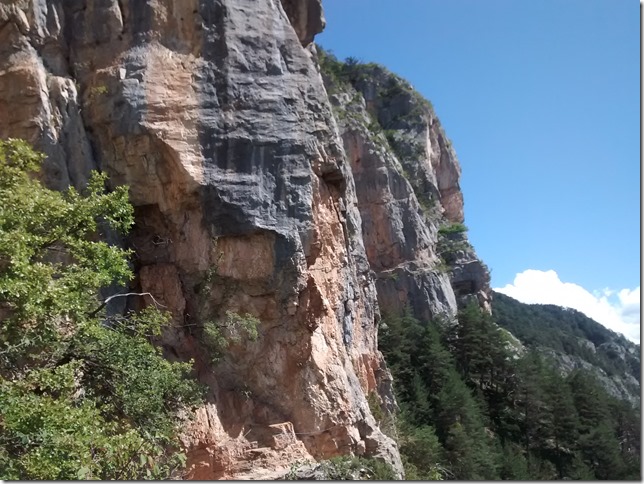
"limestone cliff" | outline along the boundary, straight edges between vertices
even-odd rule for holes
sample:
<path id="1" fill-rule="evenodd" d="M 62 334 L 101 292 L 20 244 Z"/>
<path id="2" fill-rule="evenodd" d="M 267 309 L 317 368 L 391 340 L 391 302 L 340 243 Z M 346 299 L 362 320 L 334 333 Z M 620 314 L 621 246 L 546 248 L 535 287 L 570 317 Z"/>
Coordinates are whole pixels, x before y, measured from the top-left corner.
<path id="1" fill-rule="evenodd" d="M 48 155 L 42 177 L 50 187 L 83 186 L 93 168 L 108 172 L 112 186 L 128 184 L 137 225 L 124 243 L 135 251 L 135 289 L 150 293 L 173 313 L 173 325 L 158 342 L 169 358 L 195 361 L 195 375 L 209 387 L 207 399 L 182 437 L 188 454 L 187 479 L 272 477 L 281 474 L 294 460 L 321 459 L 347 453 L 380 456 L 402 472 L 396 444 L 379 430 L 366 398 L 375 392 L 389 409 L 394 405 L 390 375 L 376 346 L 380 307 L 396 311 L 409 302 L 420 316 L 454 312 L 458 301 L 475 294 L 486 305 L 486 273 L 466 243 L 451 251 L 456 259 L 440 269 L 439 227 L 462 220 L 462 199 L 458 185 L 460 170 L 436 117 L 425 107 L 419 118 L 406 87 L 398 101 L 382 96 L 381 85 L 395 78 L 385 72 L 331 96 L 336 112 L 331 107 L 311 41 L 325 24 L 320 0 L 77 0 L 3 0 L 0 4 L 0 137 L 23 137 Z M 234 321 L 258 320 L 257 339 L 239 337 L 216 359 L 203 327 L 205 323 Z M 337 113 L 351 111 L 349 96 L 357 99 L 356 123 L 346 123 Z M 402 149 L 424 149 L 422 156 L 406 157 L 391 148 L 400 137 Z M 418 118 L 412 125 L 394 123 L 407 109 Z M 367 129 L 371 115 L 392 137 Z"/>
<path id="2" fill-rule="evenodd" d="M 340 62 L 331 54 L 320 51 L 320 63 L 355 181 L 367 257 L 377 277 L 377 288 L 381 310 L 399 313 L 408 306 L 419 319 L 426 320 L 440 316 L 450 319 L 459 307 L 471 300 L 490 311 L 489 270 L 477 257 L 467 239 L 463 222 L 463 198 L 459 187 L 460 167 L 453 148 L 431 106 L 409 83 L 376 64 L 362 64 L 353 59 L 346 63 Z"/>
<path id="3" fill-rule="evenodd" d="M 380 455 L 401 469 L 395 444 L 378 430 L 364 395 L 382 388 L 388 374 L 376 346 L 378 312 L 375 287 L 364 250 L 353 181 L 337 134 L 321 78 L 305 45 L 323 24 L 319 2 L 285 2 L 290 20 L 281 4 L 270 0 L 167 1 L 94 1 L 34 0 L 0 4 L 0 136 L 25 138 L 49 155 L 43 176 L 50 186 L 83 185 L 91 168 L 105 169 L 114 185 L 127 184 L 136 210 L 136 226 L 127 243 L 136 250 L 137 288 L 151 293 L 174 313 L 174 326 L 160 342 L 171 358 L 194 359 L 198 378 L 209 385 L 208 403 L 198 411 L 193 426 L 185 430 L 189 477 L 205 479 L 236 476 L 252 471 L 285 468 L 292 460 L 351 453 Z M 224 319 L 227 311 L 257 317 L 259 339 L 233 344 L 222 360 L 214 364 L 201 334 L 204 321 Z"/>

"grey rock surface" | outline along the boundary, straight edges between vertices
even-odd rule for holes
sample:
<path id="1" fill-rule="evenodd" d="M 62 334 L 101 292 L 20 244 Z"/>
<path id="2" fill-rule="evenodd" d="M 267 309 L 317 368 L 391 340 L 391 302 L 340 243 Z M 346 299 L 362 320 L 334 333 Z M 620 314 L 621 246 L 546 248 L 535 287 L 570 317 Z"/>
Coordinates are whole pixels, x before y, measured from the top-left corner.
<path id="1" fill-rule="evenodd" d="M 463 221 L 463 201 L 459 186 L 460 168 L 454 152 L 430 104 L 405 81 L 376 64 L 362 64 L 353 60 L 343 63 L 322 51 L 319 55 L 324 81 L 342 137 L 355 182 L 365 247 L 370 266 L 376 272 L 379 303 L 382 311 L 400 313 L 409 306 L 415 316 L 423 320 L 439 317 L 454 318 L 457 308 L 472 301 L 489 311 L 489 271 L 479 260 L 464 233 L 458 251 L 451 250 L 453 257 L 446 259 L 439 229 Z"/>
<path id="2" fill-rule="evenodd" d="M 321 80 L 308 45 L 325 24 L 320 1 L 224 0 L 100 1 L 33 0 L 0 4 L 0 137 L 23 137 L 48 154 L 43 177 L 51 187 L 83 186 L 91 169 L 106 170 L 112 185 L 128 184 L 137 222 L 127 241 L 136 252 L 136 289 L 151 293 L 172 312 L 175 325 L 162 336 L 162 347 L 175 358 L 194 359 L 198 376 L 209 388 L 208 400 L 184 435 L 190 478 L 211 479 L 243 474 L 250 461 L 258 467 L 277 468 L 294 459 L 349 454 L 362 447 L 370 454 L 383 456 L 402 473 L 397 446 L 379 430 L 366 402 L 366 393 L 380 391 L 391 400 L 386 367 L 377 347 L 378 308 L 375 281 L 366 257 L 353 180 Z M 200 335 L 204 322 L 224 318 L 227 311 L 251 314 L 261 320 L 259 340 L 231 346 L 223 361 L 214 366 Z M 263 448 L 243 437 L 267 429 L 281 428 L 280 439 L 269 439 Z"/>
<path id="3" fill-rule="evenodd" d="M 300 41 L 304 47 L 308 46 L 313 40 L 316 34 L 322 32 L 326 24 L 321 0 L 281 0 L 282 5 Z"/>

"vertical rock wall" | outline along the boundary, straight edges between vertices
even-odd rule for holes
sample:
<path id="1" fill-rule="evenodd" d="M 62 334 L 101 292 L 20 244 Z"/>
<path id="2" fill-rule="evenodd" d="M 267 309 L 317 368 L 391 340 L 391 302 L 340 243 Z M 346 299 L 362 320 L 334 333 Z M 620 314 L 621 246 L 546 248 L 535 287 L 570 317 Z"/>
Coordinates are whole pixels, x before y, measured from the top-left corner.
<path id="1" fill-rule="evenodd" d="M 365 246 L 370 265 L 376 274 L 378 297 L 382 311 L 399 313 L 408 308 L 420 319 L 427 320 L 439 317 L 452 319 L 458 308 L 472 300 L 489 311 L 489 272 L 477 257 L 465 233 L 447 234 L 463 222 L 463 198 L 459 187 L 460 167 L 454 151 L 429 102 L 422 98 L 410 84 L 377 64 L 343 63 L 322 51 L 320 57 L 324 81 L 332 103 L 356 186 Z"/>
<path id="2" fill-rule="evenodd" d="M 23 137 L 48 155 L 42 177 L 51 188 L 83 187 L 92 169 L 107 171 L 112 185 L 128 184 L 137 222 L 124 243 L 135 250 L 133 289 L 151 293 L 173 313 L 173 324 L 158 341 L 169 358 L 195 361 L 195 375 L 209 387 L 207 399 L 181 437 L 188 453 L 188 479 L 267 478 L 282 474 L 293 461 L 352 453 L 382 457 L 402 471 L 395 443 L 380 431 L 367 404 L 366 396 L 375 391 L 388 409 L 394 406 L 390 376 L 376 345 L 380 309 L 401 310 L 408 304 L 422 318 L 454 313 L 458 302 L 473 295 L 485 304 L 486 284 L 472 250 L 456 251 L 450 268 L 441 267 L 439 226 L 462 221 L 462 198 L 458 184 L 460 169 L 433 112 L 417 107 L 407 88 L 396 90 L 387 72 L 353 82 L 353 86 L 331 94 L 332 109 L 310 41 L 325 26 L 320 0 L 7 0 L 0 2 L 0 137 Z M 258 320 L 258 338 L 239 337 L 219 356 L 208 342 L 203 329 L 206 322 L 237 322 L 247 314 Z M 133 298 L 127 305 L 135 307 L 145 303 Z"/>
<path id="3" fill-rule="evenodd" d="M 170 357 L 195 360 L 197 376 L 209 386 L 208 402 L 183 434 L 188 453 L 188 477 L 204 479 L 237 476 L 258 477 L 257 472 L 282 470 L 296 459 L 355 453 L 381 456 L 401 469 L 395 444 L 380 432 L 364 398 L 388 376 L 376 344 L 378 309 L 375 286 L 364 250 L 354 186 L 319 73 L 306 47 L 324 24 L 319 1 L 280 3 L 274 0 L 167 0 L 99 1 L 27 0 L 0 4 L 0 136 L 26 138 L 49 155 L 43 179 L 53 188 L 84 184 L 91 169 L 106 170 L 113 185 L 127 184 L 136 210 L 136 225 L 127 242 L 136 252 L 137 287 L 150 292 L 173 312 L 174 324 L 160 342 Z M 214 363 L 201 331 L 205 321 L 225 319 L 227 312 L 259 318 L 258 340 L 233 343 L 222 359 Z"/>

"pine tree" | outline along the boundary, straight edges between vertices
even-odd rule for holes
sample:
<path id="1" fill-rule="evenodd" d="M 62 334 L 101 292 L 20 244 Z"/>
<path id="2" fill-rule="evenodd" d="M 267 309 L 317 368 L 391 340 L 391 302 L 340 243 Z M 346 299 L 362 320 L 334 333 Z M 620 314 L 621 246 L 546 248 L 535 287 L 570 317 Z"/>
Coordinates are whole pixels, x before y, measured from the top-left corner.
<path id="1" fill-rule="evenodd" d="M 576 370 L 569 375 L 567 379 L 571 389 L 575 406 L 578 412 L 580 424 L 580 432 L 583 434 L 588 433 L 599 425 L 603 421 L 609 418 L 608 403 L 606 393 L 598 384 L 592 375 L 582 370 Z"/>
<path id="2" fill-rule="evenodd" d="M 563 379 L 556 372 L 551 372 L 549 380 L 547 383 L 547 393 L 551 403 L 552 421 L 552 434 L 554 441 L 554 448 L 553 452 L 555 462 L 560 478 L 564 478 L 567 474 L 566 472 L 570 467 L 575 455 L 575 450 L 579 436 L 579 420 L 570 389 Z"/>
<path id="3" fill-rule="evenodd" d="M 640 465 L 641 433 L 641 421 L 638 409 L 635 409 L 627 402 L 616 400 L 609 401 L 610 414 L 613 420 L 617 438 L 620 445 L 620 453 L 625 466 L 624 479 L 633 480 L 640 480 L 641 476 Z"/>
<path id="4" fill-rule="evenodd" d="M 588 433 L 581 436 L 579 444 L 584 460 L 593 471 L 598 479 L 623 479 L 626 469 L 622 458 L 619 451 L 619 443 L 612 428 L 607 421 L 602 421 L 599 425 Z"/>
<path id="5" fill-rule="evenodd" d="M 517 362 L 518 381 L 517 398 L 518 424 L 520 431 L 520 441 L 522 442 L 531 475 L 535 472 L 533 463 L 541 460 L 533 458 L 533 454 L 539 455 L 546 445 L 547 440 L 552 437 L 553 426 L 552 421 L 552 410 L 544 384 L 545 379 L 544 375 L 546 371 L 543 360 L 538 354 L 531 352 Z"/>

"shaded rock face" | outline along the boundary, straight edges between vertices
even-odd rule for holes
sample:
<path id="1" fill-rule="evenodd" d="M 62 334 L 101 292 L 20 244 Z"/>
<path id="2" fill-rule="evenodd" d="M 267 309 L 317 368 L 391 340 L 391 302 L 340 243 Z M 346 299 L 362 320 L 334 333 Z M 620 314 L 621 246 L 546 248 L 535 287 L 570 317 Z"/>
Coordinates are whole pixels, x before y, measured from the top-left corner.
<path id="1" fill-rule="evenodd" d="M 326 23 L 323 13 L 321 0 L 281 0 L 282 5 L 302 45 L 306 47 L 313 41 L 315 35 L 323 31 Z"/>
<path id="2" fill-rule="evenodd" d="M 468 240 L 465 232 L 455 233 L 439 233 L 439 239 L 438 246 L 443 260 L 450 268 L 450 281 L 456 297 L 461 306 L 471 303 L 475 304 L 491 313 L 491 301 L 490 274 L 488 268 L 478 257 Z"/>
<path id="3" fill-rule="evenodd" d="M 452 319 L 458 308 L 472 301 L 490 311 L 489 271 L 479 260 L 464 233 L 458 234 L 459 241 L 445 241 L 440 228 L 463 222 L 463 200 L 459 185 L 460 167 L 455 154 L 429 102 L 424 99 L 405 81 L 375 64 L 343 64 L 322 51 L 320 57 L 324 81 L 333 106 L 355 182 L 366 252 L 371 268 L 376 272 L 378 297 L 381 311 L 400 313 L 408 307 L 417 318 L 427 320 L 439 317 Z"/>
<path id="4" fill-rule="evenodd" d="M 137 224 L 126 242 L 135 250 L 136 288 L 149 293 L 172 311 L 174 324 L 159 341 L 171 358 L 194 359 L 197 377 L 209 386 L 208 400 L 182 435 L 188 454 L 188 478 L 254 477 L 253 470 L 278 471 L 298 459 L 324 458 L 358 452 L 382 457 L 402 472 L 396 445 L 379 431 L 364 396 L 375 391 L 391 402 L 390 377 L 377 347 L 378 308 L 376 286 L 365 250 L 354 182 L 321 80 L 310 51 L 305 48 L 324 24 L 319 1 L 225 0 L 161 0 L 105 1 L 27 0 L 0 4 L 0 137 L 24 137 L 49 156 L 42 176 L 50 187 L 83 186 L 91 169 L 106 170 L 113 185 L 128 184 Z M 223 321 L 227 312 L 258 318 L 258 339 L 232 342 L 223 358 L 214 363 L 201 329 L 206 321 Z"/>

